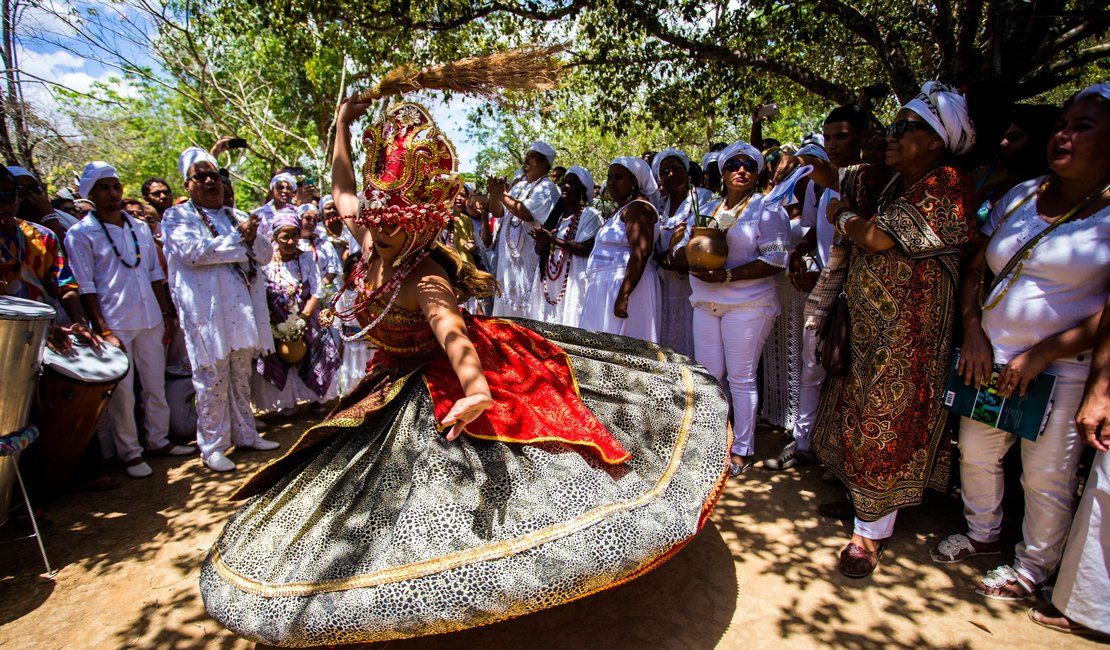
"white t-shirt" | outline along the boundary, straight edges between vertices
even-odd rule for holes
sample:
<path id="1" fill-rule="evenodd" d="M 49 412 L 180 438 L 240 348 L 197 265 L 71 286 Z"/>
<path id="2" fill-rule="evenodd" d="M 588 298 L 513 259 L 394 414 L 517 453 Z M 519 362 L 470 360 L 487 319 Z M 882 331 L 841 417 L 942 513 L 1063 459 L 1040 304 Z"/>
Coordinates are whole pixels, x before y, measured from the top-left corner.
<path id="1" fill-rule="evenodd" d="M 995 362 L 1003 364 L 1046 338 L 1072 327 L 1103 308 L 1110 288 L 1110 206 L 1086 218 L 1065 223 L 1041 239 L 1033 248 L 1018 273 L 1012 271 L 984 300 L 988 306 L 1005 293 L 997 306 L 983 311 L 982 325 L 994 348 Z M 1051 225 L 1038 214 L 1036 196 L 1022 203 L 1025 198 L 1036 192 L 1042 181 L 1043 176 L 1018 185 L 997 202 L 982 230 L 991 237 L 986 254 L 987 262 L 993 273 L 998 273 L 1024 244 Z M 1089 371 L 1091 355 L 1090 350 L 1055 361 L 1048 371 L 1063 377 L 1084 379 Z"/>

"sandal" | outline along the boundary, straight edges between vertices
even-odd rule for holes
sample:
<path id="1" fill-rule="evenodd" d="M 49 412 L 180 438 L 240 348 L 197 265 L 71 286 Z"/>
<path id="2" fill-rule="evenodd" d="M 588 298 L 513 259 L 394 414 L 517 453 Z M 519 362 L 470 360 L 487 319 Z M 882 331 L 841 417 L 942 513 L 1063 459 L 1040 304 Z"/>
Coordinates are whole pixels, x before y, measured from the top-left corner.
<path id="1" fill-rule="evenodd" d="M 974 591 L 979 595 L 996 600 L 1015 602 L 1025 600 L 1034 594 L 1038 586 L 1029 583 L 1010 566 L 1000 566 L 987 572 Z"/>
<path id="2" fill-rule="evenodd" d="M 858 579 L 867 577 L 874 572 L 885 549 L 885 544 L 881 542 L 875 552 L 868 551 L 861 546 L 854 543 L 850 543 L 841 551 L 837 567 L 840 573 L 849 578 Z"/>
<path id="3" fill-rule="evenodd" d="M 946 564 L 958 563 L 971 557 L 997 555 L 1002 554 L 998 542 L 993 543 L 994 548 L 984 549 L 976 545 L 988 546 L 988 543 L 977 542 L 962 534 L 952 534 L 940 542 L 929 552 L 930 556 L 935 563 Z"/>
<path id="4" fill-rule="evenodd" d="M 733 461 L 730 461 L 729 472 L 730 477 L 735 478 L 743 474 L 754 465 L 754 457 L 746 459 L 743 463 L 737 463 Z"/>
<path id="5" fill-rule="evenodd" d="M 1069 618 L 1050 603 L 1045 603 L 1029 609 L 1028 616 L 1033 622 L 1044 627 L 1063 633 L 1096 638 L 1106 636 Z"/>

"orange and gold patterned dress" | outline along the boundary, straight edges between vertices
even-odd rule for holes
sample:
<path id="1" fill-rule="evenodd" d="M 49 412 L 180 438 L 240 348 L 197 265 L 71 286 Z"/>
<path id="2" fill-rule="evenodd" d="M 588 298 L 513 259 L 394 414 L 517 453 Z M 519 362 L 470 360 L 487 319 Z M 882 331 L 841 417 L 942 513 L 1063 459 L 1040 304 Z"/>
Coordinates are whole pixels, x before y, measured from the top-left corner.
<path id="1" fill-rule="evenodd" d="M 703 525 L 726 483 L 729 445 L 726 399 L 713 377 L 687 359 L 645 341 L 532 322 L 465 316 L 468 331 L 483 365 L 495 404 L 449 443 L 438 424 L 462 390 L 423 315 L 394 307 L 368 336 L 379 348 L 366 377 L 327 420 L 309 430 L 287 454 L 259 472 L 235 496 L 250 499 L 230 521 L 201 569 L 201 589 L 208 612 L 230 629 L 255 641 L 284 646 L 356 643 L 441 633 L 482 625 L 544 609 L 626 582 L 659 565 L 684 545 Z"/>
<path id="2" fill-rule="evenodd" d="M 889 184 L 891 174 L 864 167 L 849 199 L 859 215 L 867 217 L 896 242 L 893 248 L 872 253 L 853 245 L 845 287 L 851 318 L 852 365 L 847 376 L 827 378 L 815 428 L 814 448 L 819 458 L 847 485 L 860 520 L 873 521 L 902 507 L 921 503 L 925 487 L 947 488 L 950 456 L 944 433 L 946 415 L 941 398 L 948 369 L 957 314 L 956 298 L 961 256 L 979 242 L 972 182 L 965 172 L 940 166 L 903 192 L 897 179 Z"/>

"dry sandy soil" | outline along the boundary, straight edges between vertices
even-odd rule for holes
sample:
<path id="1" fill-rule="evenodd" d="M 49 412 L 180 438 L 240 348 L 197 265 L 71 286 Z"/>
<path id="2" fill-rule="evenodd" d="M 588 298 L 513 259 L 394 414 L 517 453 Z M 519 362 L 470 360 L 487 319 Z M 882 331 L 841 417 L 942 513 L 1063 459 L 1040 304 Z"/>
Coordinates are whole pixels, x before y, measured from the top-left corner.
<path id="1" fill-rule="evenodd" d="M 889 647 L 948 648 L 1080 648 L 1104 646 L 1041 628 L 1026 619 L 1027 606 L 987 601 L 975 595 L 971 586 L 998 558 L 977 558 L 963 565 L 944 567 L 928 561 L 927 549 L 942 535 L 960 529 L 960 505 L 956 497 L 935 495 L 923 506 L 902 513 L 895 536 L 877 572 L 868 580 L 852 581 L 837 574 L 834 561 L 850 530 L 844 522 L 822 520 L 813 512 L 817 504 L 834 496 L 815 467 L 778 474 L 757 467 L 731 484 L 706 528 L 666 565 L 631 583 L 558 608 L 491 626 L 449 635 L 391 642 L 390 648 L 630 648 L 653 647 L 707 648 L 832 647 L 866 650 Z M 54 524 L 44 531 L 49 555 L 59 573 L 53 581 L 35 575 L 42 568 L 32 539 L 5 544 L 0 562 L 0 646 L 14 648 L 253 648 L 254 644 L 233 636 L 206 615 L 197 588 L 198 567 L 234 507 L 221 499 L 274 454 L 244 452 L 231 455 L 241 468 L 231 476 L 209 473 L 197 459 L 154 459 L 152 479 L 125 481 L 123 488 L 111 492 L 69 494 L 46 508 Z M 306 426 L 308 417 L 273 426 L 266 435 L 288 446 Z M 782 445 L 776 434 L 760 434 L 758 447 L 768 455 Z M 0 530 L 0 540 L 16 534 L 11 524 Z"/>

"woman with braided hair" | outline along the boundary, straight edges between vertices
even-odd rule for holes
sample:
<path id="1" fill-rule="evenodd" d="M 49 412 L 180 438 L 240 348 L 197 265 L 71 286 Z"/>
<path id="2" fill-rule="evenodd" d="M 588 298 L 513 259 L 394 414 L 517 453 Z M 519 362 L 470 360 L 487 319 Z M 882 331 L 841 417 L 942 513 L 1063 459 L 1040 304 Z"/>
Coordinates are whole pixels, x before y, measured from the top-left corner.
<path id="1" fill-rule="evenodd" d="M 547 608 L 626 582 L 658 566 L 686 543 L 706 520 L 727 479 L 728 441 L 725 400 L 714 379 L 690 361 L 642 341 L 570 328 L 459 313 L 459 301 L 496 291 L 494 281 L 435 240 L 462 185 L 453 148 L 421 106 L 403 102 L 383 111 L 378 123 L 364 131 L 364 191 L 357 195 L 348 132 L 370 104 L 348 100 L 338 112 L 332 189 L 340 215 L 365 243 L 366 255 L 346 282 L 358 295 L 343 319 L 354 317 L 378 350 L 365 377 L 325 421 L 309 429 L 285 456 L 259 471 L 233 498 L 250 498 L 224 529 L 201 570 L 201 591 L 210 614 L 236 633 L 260 642 L 285 646 L 355 643 L 442 633 L 482 625 Z"/>

